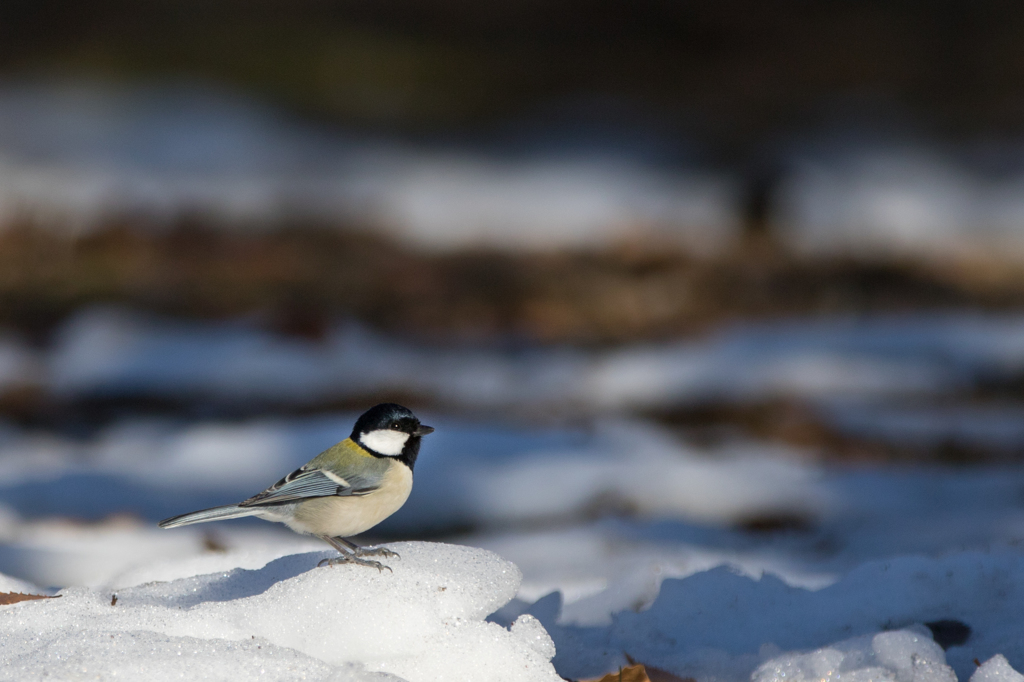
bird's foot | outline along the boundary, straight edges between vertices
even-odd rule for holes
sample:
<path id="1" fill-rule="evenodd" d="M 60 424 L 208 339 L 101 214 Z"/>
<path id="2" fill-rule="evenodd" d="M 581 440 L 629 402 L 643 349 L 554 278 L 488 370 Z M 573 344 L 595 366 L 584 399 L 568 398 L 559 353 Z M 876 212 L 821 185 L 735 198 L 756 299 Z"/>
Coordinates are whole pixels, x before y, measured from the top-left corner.
<path id="1" fill-rule="evenodd" d="M 370 548 L 359 547 L 354 552 L 355 557 L 378 556 L 386 558 L 401 558 L 398 553 L 382 547 L 374 548 L 370 549 Z"/>
<path id="2" fill-rule="evenodd" d="M 341 554 L 337 557 L 320 560 L 317 565 L 319 567 L 326 565 L 332 567 L 339 564 L 353 564 L 375 568 L 381 573 L 385 568 L 393 573 L 393 571 L 390 567 L 375 561 L 370 561 L 362 559 L 354 555 L 345 554 Z"/>

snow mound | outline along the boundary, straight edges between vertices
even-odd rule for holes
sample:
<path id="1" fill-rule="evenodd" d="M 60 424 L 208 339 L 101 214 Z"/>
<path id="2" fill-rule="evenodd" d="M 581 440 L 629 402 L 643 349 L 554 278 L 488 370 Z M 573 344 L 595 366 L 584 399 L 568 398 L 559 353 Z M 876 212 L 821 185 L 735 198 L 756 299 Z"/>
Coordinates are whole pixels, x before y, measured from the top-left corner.
<path id="1" fill-rule="evenodd" d="M 790 586 L 770 574 L 754 580 L 723 566 L 681 579 L 665 579 L 653 606 L 639 613 L 618 612 L 608 627 L 559 626 L 560 596 L 556 592 L 519 611 L 531 613 L 545 626 L 559 650 L 554 662 L 561 675 L 576 678 L 598 675 L 625 664 L 628 656 L 675 674 L 705 680 L 769 682 L 776 680 L 889 680 L 893 682 L 950 682 L 982 673 L 978 681 L 1015 679 L 1007 672 L 1024 664 L 1018 620 L 1024 596 L 1018 585 L 1024 558 L 1016 552 L 994 553 L 966 552 L 941 558 L 903 557 L 863 564 L 832 585 L 815 591 Z M 973 661 L 990 660 L 999 653 L 1007 658 L 1006 669 L 996 661 L 983 673 Z M 959 636 L 951 636 L 942 623 L 956 623 Z M 494 618 L 508 622 L 514 614 L 505 609 Z M 937 633 L 933 642 L 926 625 Z"/>
<path id="2" fill-rule="evenodd" d="M 1024 675 L 1022 675 L 1011 667 L 1005 656 L 998 654 L 984 663 L 970 678 L 971 682 L 1024 682 Z"/>
<path id="3" fill-rule="evenodd" d="M 387 560 L 394 573 L 356 566 L 316 567 L 318 561 L 332 553 L 318 552 L 285 556 L 254 570 L 241 568 L 147 584 L 118 591 L 75 588 L 63 591 L 59 598 L 20 603 L 0 609 L 0 671 L 0 679 L 92 679 L 112 676 L 151 680 L 180 679 L 186 669 L 190 679 L 219 680 L 271 679 L 338 680 L 424 680 L 456 679 L 555 682 L 559 680 L 550 662 L 555 647 L 542 626 L 533 616 L 522 616 L 509 630 L 483 620 L 514 597 L 522 577 L 516 566 L 485 550 L 430 543 L 404 543 L 393 547 L 402 557 Z"/>
<path id="4" fill-rule="evenodd" d="M 945 656 L 941 647 L 933 641 L 930 635 L 907 629 L 854 638 L 805 654 L 792 654 L 779 657 L 760 666 L 751 677 L 752 682 L 809 682 L 813 680 L 852 680 L 858 682 L 957 682 L 957 676 L 945 662 Z"/>

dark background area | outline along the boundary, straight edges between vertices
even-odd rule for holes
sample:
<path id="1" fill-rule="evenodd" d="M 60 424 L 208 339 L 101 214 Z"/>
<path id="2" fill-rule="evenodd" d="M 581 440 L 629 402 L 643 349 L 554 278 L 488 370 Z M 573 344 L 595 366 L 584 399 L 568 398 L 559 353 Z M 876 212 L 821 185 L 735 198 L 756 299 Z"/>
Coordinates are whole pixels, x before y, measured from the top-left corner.
<path id="1" fill-rule="evenodd" d="M 315 114 L 368 126 L 417 132 L 480 125 L 593 101 L 610 116 L 632 117 L 637 110 L 698 132 L 723 158 L 744 157 L 777 134 L 797 132 L 837 116 L 903 113 L 951 135 L 1020 131 L 1024 118 L 1024 59 L 1019 46 L 1024 33 L 1024 10 L 1019 3 L 998 1 L 782 2 L 656 2 L 513 1 L 494 3 L 387 0 L 383 2 L 268 1 L 92 2 L 7 0 L 0 8 L 0 66 L 7 74 L 61 71 L 112 76 L 203 78 L 251 89 Z"/>

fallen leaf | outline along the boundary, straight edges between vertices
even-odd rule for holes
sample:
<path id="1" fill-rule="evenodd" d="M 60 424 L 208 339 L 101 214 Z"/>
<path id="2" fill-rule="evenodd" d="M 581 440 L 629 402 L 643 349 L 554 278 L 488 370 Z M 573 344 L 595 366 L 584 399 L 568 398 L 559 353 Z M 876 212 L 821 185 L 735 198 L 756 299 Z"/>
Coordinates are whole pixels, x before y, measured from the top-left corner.
<path id="1" fill-rule="evenodd" d="M 644 668 L 650 682 L 697 682 L 692 678 L 683 678 L 662 669 L 651 666 L 646 666 L 637 662 L 628 652 L 623 652 L 627 660 L 632 665 L 639 665 Z"/>
<path id="2" fill-rule="evenodd" d="M 58 598 L 60 596 L 35 595 L 11 592 L 6 593 L 0 593 L 0 605 L 7 605 L 30 600 Z"/>
<path id="3" fill-rule="evenodd" d="M 617 673 L 609 673 L 600 678 L 593 678 L 589 680 L 582 680 L 579 682 L 651 682 L 649 677 L 643 664 L 637 664 L 621 668 Z"/>
<path id="4" fill-rule="evenodd" d="M 593 678 L 585 680 L 579 682 L 696 682 L 691 678 L 683 678 L 663 670 L 654 667 L 648 668 L 643 664 L 636 664 L 632 658 L 628 657 L 632 664 L 619 670 L 615 673 L 609 673 L 600 678 Z"/>

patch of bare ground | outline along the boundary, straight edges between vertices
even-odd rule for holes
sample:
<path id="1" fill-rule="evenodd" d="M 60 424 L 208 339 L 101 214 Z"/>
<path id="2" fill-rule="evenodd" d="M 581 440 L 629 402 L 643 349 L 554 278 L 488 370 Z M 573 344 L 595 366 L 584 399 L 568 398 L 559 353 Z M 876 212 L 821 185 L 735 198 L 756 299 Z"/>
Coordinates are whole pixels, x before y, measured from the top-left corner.
<path id="1" fill-rule="evenodd" d="M 793 447 L 798 452 L 818 461 L 858 464 L 894 463 L 960 465 L 991 463 L 1018 463 L 1024 460 L 1024 443 L 1010 441 L 1003 443 L 981 441 L 965 437 L 950 436 L 931 439 L 917 440 L 888 437 L 880 433 L 862 433 L 844 428 L 813 404 L 795 399 L 778 399 L 739 403 L 715 402 L 661 409 L 649 412 L 647 416 L 675 431 L 687 441 L 706 447 L 741 439 L 772 443 Z M 932 407 L 941 408 L 947 402 L 953 406 L 964 401 L 940 401 Z"/>
<path id="2" fill-rule="evenodd" d="M 933 264 L 906 260 L 802 259 L 759 237 L 715 258 L 699 258 L 663 245 L 634 244 L 588 252 L 520 253 L 485 251 L 428 254 L 358 230 L 334 226 L 284 225 L 272 230 L 218 229 L 192 220 L 161 228 L 125 220 L 75 239 L 29 226 L 15 226 L 0 232 L 0 324 L 40 335 L 83 304 L 112 302 L 185 317 L 216 318 L 255 314 L 279 331 L 315 338 L 323 334 L 330 320 L 348 316 L 389 332 L 431 340 L 508 341 L 602 345 L 671 338 L 703 331 L 726 322 L 824 314 L 884 312 L 962 307 L 1004 309 L 1024 305 L 1024 265 L 973 262 Z"/>

